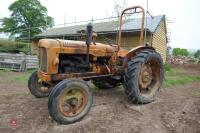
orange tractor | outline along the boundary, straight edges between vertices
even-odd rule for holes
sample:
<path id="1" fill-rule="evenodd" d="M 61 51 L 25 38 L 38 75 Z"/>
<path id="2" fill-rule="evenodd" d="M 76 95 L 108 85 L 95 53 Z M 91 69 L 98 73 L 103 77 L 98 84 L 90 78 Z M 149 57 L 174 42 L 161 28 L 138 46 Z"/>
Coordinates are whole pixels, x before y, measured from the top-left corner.
<path id="1" fill-rule="evenodd" d="M 80 41 L 49 39 L 41 39 L 38 44 L 39 48 L 38 54 L 39 64 L 39 69 L 30 76 L 28 83 L 28 88 L 33 95 L 37 97 L 48 97 L 48 109 L 51 116 L 56 122 L 63 124 L 67 124 L 75 122 L 84 117 L 89 111 L 92 106 L 93 100 L 92 93 L 86 81 L 92 80 L 93 84 L 100 88 L 104 89 L 109 88 L 113 88 L 119 85 L 123 85 L 128 99 L 131 103 L 144 104 L 154 101 L 161 87 L 163 79 L 163 62 L 161 56 L 157 53 L 153 47 L 144 44 L 144 19 L 145 13 L 143 8 L 139 6 L 128 8 L 123 11 L 119 19 L 119 29 L 117 45 L 113 44 L 109 45 L 95 42 L 95 36 L 94 36 L 91 23 L 86 27 L 86 42 Z M 136 47 L 128 51 L 120 47 L 122 31 L 122 18 L 124 14 L 129 13 L 130 15 L 130 11 L 134 11 L 131 13 L 142 13 L 142 18 L 140 38 L 140 44 Z"/>

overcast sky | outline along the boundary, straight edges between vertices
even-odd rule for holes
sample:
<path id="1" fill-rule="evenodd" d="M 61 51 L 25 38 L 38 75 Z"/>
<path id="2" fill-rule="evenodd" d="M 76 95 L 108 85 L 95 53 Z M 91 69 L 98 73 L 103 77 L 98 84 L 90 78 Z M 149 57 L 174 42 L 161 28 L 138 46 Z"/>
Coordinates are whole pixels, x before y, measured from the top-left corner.
<path id="1" fill-rule="evenodd" d="M 171 42 L 168 44 L 173 47 L 187 48 L 190 49 L 200 49 L 200 7 L 199 9 L 200 1 L 198 0 L 149 0 L 149 12 L 154 15 L 166 15 L 167 19 L 176 22 L 168 24 L 169 30 L 171 33 Z M 66 17 L 66 22 L 72 22 L 74 21 L 89 20 L 92 18 L 104 18 L 109 16 L 107 15 L 111 15 L 114 10 L 113 6 L 115 2 L 122 4 L 122 0 L 39 0 L 43 5 L 47 7 L 48 11 L 48 15 L 54 18 L 55 24 L 63 24 Z M 9 16 L 8 6 L 16 0 L 0 0 L 0 18 Z M 128 4 L 126 5 L 131 6 L 136 5 L 140 5 L 146 8 L 146 0 L 126 0 Z"/>

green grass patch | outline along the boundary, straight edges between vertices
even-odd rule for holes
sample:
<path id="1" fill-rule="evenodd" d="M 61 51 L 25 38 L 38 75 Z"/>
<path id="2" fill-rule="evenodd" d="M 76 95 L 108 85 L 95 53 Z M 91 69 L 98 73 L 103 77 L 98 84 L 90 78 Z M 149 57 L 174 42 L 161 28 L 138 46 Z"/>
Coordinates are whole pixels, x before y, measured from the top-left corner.
<path id="1" fill-rule="evenodd" d="M 164 65 L 164 71 L 166 72 L 171 70 L 171 64 L 167 63 L 165 64 Z"/>
<path id="2" fill-rule="evenodd" d="M 25 73 L 21 75 L 13 76 L 12 76 L 7 79 L 11 82 L 13 82 L 23 85 L 27 85 L 30 74 L 31 73 Z"/>
<path id="3" fill-rule="evenodd" d="M 184 73 L 184 69 L 180 68 L 173 68 L 169 71 L 165 71 L 165 76 L 167 77 L 171 76 L 175 76 L 182 75 Z"/>
<path id="4" fill-rule="evenodd" d="M 196 81 L 200 81 L 200 76 L 184 76 L 186 77 L 181 77 L 171 80 L 173 79 L 167 79 L 164 81 L 164 85 L 165 87 L 169 87 L 177 85 L 182 85 L 187 83 Z"/>
<path id="5" fill-rule="evenodd" d="M 31 69 L 27 69 L 28 74 L 29 73 L 32 73 L 38 69 L 34 68 L 34 70 L 32 67 Z"/>
<path id="6" fill-rule="evenodd" d="M 0 73 L 9 72 L 15 72 L 13 70 L 6 68 L 0 68 Z M 33 68 L 35 69 L 30 68 L 32 69 L 27 69 L 25 73 L 32 73 L 38 69 Z"/>
<path id="7" fill-rule="evenodd" d="M 0 73 L 6 72 L 10 72 L 12 70 L 5 68 L 0 68 Z"/>
<path id="8" fill-rule="evenodd" d="M 171 87 L 177 85 L 181 85 L 192 82 L 199 81 L 200 81 L 200 76 L 195 76 L 187 75 L 185 74 L 185 70 L 182 68 L 174 68 L 170 69 L 170 71 L 165 71 L 165 74 L 164 87 Z"/>
<path id="9" fill-rule="evenodd" d="M 26 72 L 14 72 L 8 69 L 2 69 L 1 68 L 0 73 L 4 78 L 3 79 L 2 77 L 0 82 L 6 83 L 10 84 L 8 83 L 14 83 L 22 85 L 27 85 L 28 80 L 33 71 L 34 70 L 29 70 Z"/>

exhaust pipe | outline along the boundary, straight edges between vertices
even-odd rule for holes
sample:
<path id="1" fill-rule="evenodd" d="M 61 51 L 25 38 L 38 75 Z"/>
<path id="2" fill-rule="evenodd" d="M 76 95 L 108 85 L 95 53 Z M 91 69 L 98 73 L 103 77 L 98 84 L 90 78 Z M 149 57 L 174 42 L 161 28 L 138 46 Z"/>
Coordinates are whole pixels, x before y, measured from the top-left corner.
<path id="1" fill-rule="evenodd" d="M 87 47 L 86 60 L 87 67 L 89 68 L 89 45 L 90 45 L 92 41 L 92 37 L 93 27 L 91 23 L 89 23 L 86 28 L 86 43 Z"/>

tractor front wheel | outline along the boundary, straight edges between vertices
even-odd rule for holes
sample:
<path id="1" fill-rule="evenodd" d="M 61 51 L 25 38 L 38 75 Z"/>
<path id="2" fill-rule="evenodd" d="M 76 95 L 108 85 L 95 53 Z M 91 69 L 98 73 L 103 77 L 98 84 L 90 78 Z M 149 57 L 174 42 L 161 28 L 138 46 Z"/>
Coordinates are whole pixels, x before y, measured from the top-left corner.
<path id="1" fill-rule="evenodd" d="M 91 107 L 93 102 L 93 98 L 92 93 L 89 89 L 89 87 L 85 81 L 78 79 L 72 79 L 70 80 L 64 80 L 57 84 L 53 89 L 49 97 L 48 104 L 48 109 L 51 116 L 55 121 L 61 124 L 70 124 L 80 120 L 88 113 Z"/>
<path id="2" fill-rule="evenodd" d="M 164 77 L 163 72 L 163 64 L 161 56 L 156 52 L 153 50 L 143 50 L 138 53 L 134 58 L 127 63 L 127 67 L 125 70 L 124 82 L 125 92 L 127 95 L 129 100 L 132 102 L 140 104 L 144 104 L 149 103 L 155 100 L 156 96 L 157 96 L 159 91 L 162 84 L 163 78 Z"/>
<path id="3" fill-rule="evenodd" d="M 43 85 L 42 81 L 39 80 L 37 73 L 37 71 L 34 71 L 30 77 L 29 78 L 28 83 L 28 87 L 32 95 L 33 95 L 38 98 L 48 97 L 50 92 L 50 88 L 47 88 L 49 87 Z"/>

